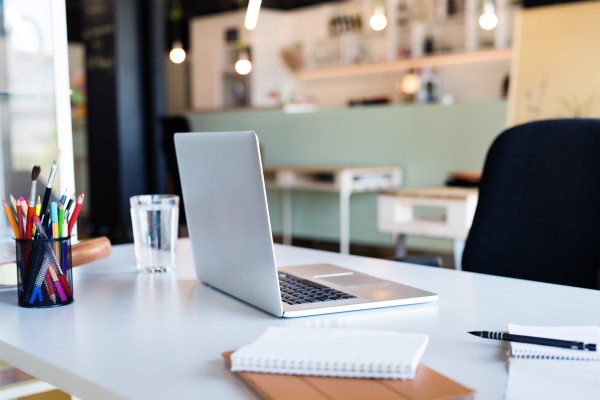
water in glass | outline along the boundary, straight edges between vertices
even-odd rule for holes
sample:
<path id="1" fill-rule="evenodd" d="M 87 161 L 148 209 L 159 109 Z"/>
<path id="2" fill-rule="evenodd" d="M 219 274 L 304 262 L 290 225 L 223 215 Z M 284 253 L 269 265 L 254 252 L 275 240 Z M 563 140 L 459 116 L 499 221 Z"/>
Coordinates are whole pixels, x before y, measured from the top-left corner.
<path id="1" fill-rule="evenodd" d="M 176 264 L 176 249 L 178 234 L 179 208 L 179 197 L 167 195 L 149 195 L 145 196 L 135 196 L 130 199 L 137 266 L 140 271 L 152 273 L 172 271 Z"/>

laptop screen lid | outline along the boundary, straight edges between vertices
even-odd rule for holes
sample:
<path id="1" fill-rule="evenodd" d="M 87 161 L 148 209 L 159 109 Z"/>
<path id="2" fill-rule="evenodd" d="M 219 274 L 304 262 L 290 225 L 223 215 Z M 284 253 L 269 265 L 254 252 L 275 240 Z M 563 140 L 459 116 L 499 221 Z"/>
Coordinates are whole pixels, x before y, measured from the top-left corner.
<path id="1" fill-rule="evenodd" d="M 271 233 L 258 140 L 254 132 L 177 133 L 174 138 L 188 227 L 197 277 L 205 283 L 278 316 L 282 316 L 283 312 Z"/>

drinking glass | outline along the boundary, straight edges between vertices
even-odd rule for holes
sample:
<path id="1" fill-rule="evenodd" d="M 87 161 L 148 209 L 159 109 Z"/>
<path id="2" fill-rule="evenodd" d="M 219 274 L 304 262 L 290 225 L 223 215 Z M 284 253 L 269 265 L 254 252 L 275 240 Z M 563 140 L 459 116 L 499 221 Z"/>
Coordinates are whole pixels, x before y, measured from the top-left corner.
<path id="1" fill-rule="evenodd" d="M 176 267 L 176 249 L 178 234 L 179 208 L 179 197 L 175 195 L 142 195 L 130 197 L 130 201 L 134 238 L 135 250 L 138 270 L 150 273 L 157 273 L 168 272 Z"/>

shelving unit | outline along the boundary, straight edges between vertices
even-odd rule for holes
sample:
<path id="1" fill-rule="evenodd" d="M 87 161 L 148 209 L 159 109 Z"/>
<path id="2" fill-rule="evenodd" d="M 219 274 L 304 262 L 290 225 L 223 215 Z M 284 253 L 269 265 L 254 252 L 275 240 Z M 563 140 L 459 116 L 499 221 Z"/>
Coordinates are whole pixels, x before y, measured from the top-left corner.
<path id="1" fill-rule="evenodd" d="M 466 53 L 458 53 L 442 54 L 418 58 L 406 59 L 386 62 L 361 64 L 319 69 L 301 71 L 296 74 L 297 78 L 301 80 L 311 80 L 335 77 L 378 73 L 385 72 L 401 71 L 413 68 L 431 67 L 499 60 L 509 60 L 512 56 L 512 49 L 495 49 Z"/>
<path id="2" fill-rule="evenodd" d="M 505 0 L 497 0 L 497 12 L 502 18 L 495 30 L 487 31 L 480 28 L 477 21 L 482 10 L 478 0 L 463 0 L 458 12 L 451 14 L 447 13 L 448 2 L 441 0 L 388 0 L 386 4 L 388 21 L 388 25 L 382 32 L 374 32 L 367 25 L 362 32 L 303 42 L 305 63 L 304 69 L 296 73 L 296 77 L 301 80 L 307 80 L 395 71 L 401 71 L 412 68 L 429 67 L 497 60 L 509 60 L 512 53 L 510 49 L 512 18 L 517 6 Z M 402 3 L 409 4 L 409 10 L 416 6 L 416 2 L 420 2 L 423 9 L 421 19 L 408 21 L 403 26 L 397 23 L 397 6 Z M 432 47 L 428 55 L 424 48 L 427 37 L 431 39 Z M 363 19 L 367 20 L 368 14 L 364 14 Z M 332 57 L 319 57 L 326 54 Z"/>
<path id="3" fill-rule="evenodd" d="M 481 0 L 451 0 L 462 4 L 452 13 L 448 13 L 450 0 L 384 0 L 388 25 L 381 31 L 375 31 L 367 24 L 371 13 L 372 0 L 349 0 L 283 12 L 266 9 L 261 11 L 261 21 L 253 31 L 243 31 L 244 14 L 233 13 L 193 19 L 192 27 L 193 47 L 190 56 L 193 107 L 199 109 L 239 106 L 233 93 L 243 79 L 248 107 L 278 107 L 287 102 L 310 103 L 326 108 L 344 106 L 354 99 L 386 98 L 395 103 L 401 100 L 397 90 L 397 83 L 407 69 L 433 67 L 435 71 L 422 71 L 439 77 L 441 95 L 448 94 L 458 102 L 489 100 L 499 98 L 501 85 L 510 68 L 511 50 L 512 15 L 518 7 L 510 0 L 496 0 L 498 19 L 498 25 L 493 31 L 483 31 L 477 22 L 482 11 Z M 243 78 L 232 69 L 236 59 L 236 50 L 225 43 L 225 31 L 237 26 L 244 34 L 243 41 L 251 48 L 252 72 Z M 337 16 L 360 16 L 362 26 L 338 33 L 329 27 L 329 22 Z M 417 16 L 411 11 L 418 1 L 425 2 L 428 11 Z M 294 55 L 293 65 L 289 65 L 281 56 L 284 50 Z M 397 9 L 403 4 L 407 5 L 408 17 L 404 20 Z M 433 38 L 433 43 L 424 44 L 427 37 Z M 463 64 L 465 68 L 443 68 Z M 328 81 L 322 78 L 336 78 Z"/>

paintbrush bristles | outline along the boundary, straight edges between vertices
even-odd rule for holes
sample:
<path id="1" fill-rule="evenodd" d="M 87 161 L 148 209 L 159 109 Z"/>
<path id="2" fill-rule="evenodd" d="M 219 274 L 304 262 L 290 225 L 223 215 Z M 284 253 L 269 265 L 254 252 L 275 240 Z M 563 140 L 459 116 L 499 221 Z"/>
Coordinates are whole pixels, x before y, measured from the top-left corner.
<path id="1" fill-rule="evenodd" d="M 37 181 L 38 178 L 41 172 L 41 168 L 39 165 L 35 165 L 32 170 L 31 179 L 33 181 Z"/>
<path id="2" fill-rule="evenodd" d="M 56 155 L 54 161 L 58 163 L 58 162 L 60 159 L 62 151 L 59 149 L 57 149 Z"/>

